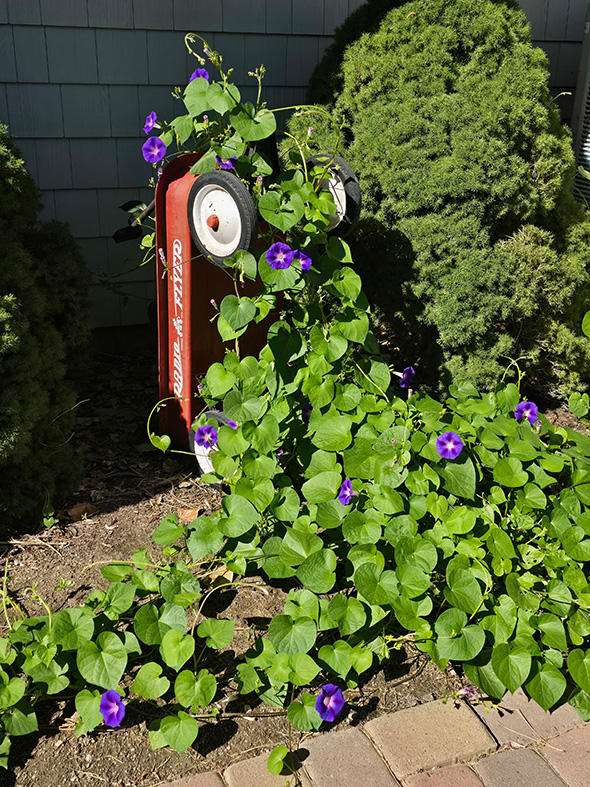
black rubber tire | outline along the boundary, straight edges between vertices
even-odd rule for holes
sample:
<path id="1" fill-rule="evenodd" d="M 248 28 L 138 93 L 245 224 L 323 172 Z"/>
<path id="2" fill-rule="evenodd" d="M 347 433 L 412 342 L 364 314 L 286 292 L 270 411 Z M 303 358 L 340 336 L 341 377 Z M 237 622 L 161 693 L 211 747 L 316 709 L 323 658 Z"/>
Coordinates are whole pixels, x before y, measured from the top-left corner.
<path id="1" fill-rule="evenodd" d="M 190 190 L 187 202 L 187 211 L 189 226 L 193 242 L 201 254 L 216 265 L 222 266 L 225 259 L 232 256 L 239 250 L 252 251 L 255 245 L 257 236 L 257 211 L 251 195 L 247 188 L 235 174 L 224 170 L 217 170 L 198 176 Z M 194 209 L 195 202 L 203 189 L 212 186 L 216 186 L 228 193 L 236 205 L 241 221 L 241 233 L 230 253 L 222 255 L 213 253 L 207 246 L 208 235 L 214 231 L 195 222 Z"/>
<path id="2" fill-rule="evenodd" d="M 191 427 L 189 435 L 189 445 L 191 453 L 195 454 L 196 461 L 199 467 L 199 476 L 205 472 L 209 472 L 209 468 L 202 465 L 195 451 L 195 430 Z M 229 421 L 228 417 L 222 411 L 216 410 L 209 410 L 204 413 L 207 419 L 215 419 L 219 425 L 228 425 Z"/>
<path id="3" fill-rule="evenodd" d="M 327 232 L 329 236 L 345 237 L 353 230 L 359 219 L 361 208 L 361 191 L 358 178 L 348 163 L 339 156 L 334 156 L 329 168 L 331 175 L 339 178 L 344 187 L 346 198 L 344 214 L 337 225 Z M 324 166 L 333 157 L 329 154 L 319 154 L 308 159 L 306 163 L 308 170 L 316 166 Z"/>

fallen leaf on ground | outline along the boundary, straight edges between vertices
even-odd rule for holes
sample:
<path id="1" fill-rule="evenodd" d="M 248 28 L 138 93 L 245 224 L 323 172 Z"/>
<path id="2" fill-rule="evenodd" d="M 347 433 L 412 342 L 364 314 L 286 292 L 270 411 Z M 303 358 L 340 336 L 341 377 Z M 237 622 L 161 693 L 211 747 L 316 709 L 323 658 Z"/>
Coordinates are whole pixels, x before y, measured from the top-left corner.
<path id="1" fill-rule="evenodd" d="M 177 515 L 180 520 L 184 523 L 188 524 L 195 520 L 202 512 L 202 508 L 179 508 L 177 511 Z"/>
<path id="2" fill-rule="evenodd" d="M 76 504 L 71 508 L 67 512 L 69 517 L 74 521 L 81 520 L 84 515 L 88 517 L 98 513 L 99 509 L 95 506 L 90 503 L 80 503 Z"/>
<path id="3" fill-rule="evenodd" d="M 226 566 L 221 565 L 210 572 L 200 580 L 202 585 L 213 587 L 221 587 L 232 583 L 234 574 L 225 567 Z"/>

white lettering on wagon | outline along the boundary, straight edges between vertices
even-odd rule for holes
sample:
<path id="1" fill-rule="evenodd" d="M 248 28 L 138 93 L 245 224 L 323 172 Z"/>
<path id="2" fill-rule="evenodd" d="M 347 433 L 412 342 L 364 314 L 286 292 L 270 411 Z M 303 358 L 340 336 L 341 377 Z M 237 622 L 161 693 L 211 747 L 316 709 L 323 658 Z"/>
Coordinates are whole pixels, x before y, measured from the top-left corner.
<path id="1" fill-rule="evenodd" d="M 172 321 L 174 339 L 173 342 L 173 392 L 176 397 L 183 398 L 183 379 L 182 362 L 183 338 L 183 306 L 182 302 L 183 282 L 182 278 L 183 272 L 182 249 L 182 244 L 179 239 L 175 239 L 173 245 L 172 285 L 173 289 L 174 307 L 174 317 Z"/>

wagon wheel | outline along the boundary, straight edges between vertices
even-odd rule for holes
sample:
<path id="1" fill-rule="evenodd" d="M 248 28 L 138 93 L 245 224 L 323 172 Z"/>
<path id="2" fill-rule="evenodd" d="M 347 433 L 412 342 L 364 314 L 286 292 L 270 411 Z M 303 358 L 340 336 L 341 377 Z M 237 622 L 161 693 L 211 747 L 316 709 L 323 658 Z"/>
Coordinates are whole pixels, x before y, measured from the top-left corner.
<path id="1" fill-rule="evenodd" d="M 246 186 L 231 172 L 219 170 L 199 175 L 188 193 L 188 221 L 193 242 L 204 257 L 221 266 L 225 259 L 232 256 L 239 250 L 252 251 L 256 240 L 256 207 Z"/>
<path id="2" fill-rule="evenodd" d="M 340 157 L 327 154 L 321 154 L 312 157 L 306 161 L 307 168 L 320 167 L 325 168 L 329 161 L 329 176 L 324 179 L 321 184 L 322 188 L 330 191 L 336 204 L 336 214 L 331 220 L 325 231 L 330 235 L 343 237 L 352 231 L 358 221 L 361 208 L 361 192 L 358 179 L 349 164 Z"/>
<path id="3" fill-rule="evenodd" d="M 191 452 L 195 454 L 200 470 L 202 474 L 215 472 L 211 458 L 211 454 L 217 450 L 217 446 L 199 446 L 195 440 L 195 430 L 191 427 L 189 435 L 189 443 Z M 229 420 L 223 412 L 216 410 L 207 410 L 204 414 L 207 419 L 215 419 L 219 425 L 228 425 Z"/>

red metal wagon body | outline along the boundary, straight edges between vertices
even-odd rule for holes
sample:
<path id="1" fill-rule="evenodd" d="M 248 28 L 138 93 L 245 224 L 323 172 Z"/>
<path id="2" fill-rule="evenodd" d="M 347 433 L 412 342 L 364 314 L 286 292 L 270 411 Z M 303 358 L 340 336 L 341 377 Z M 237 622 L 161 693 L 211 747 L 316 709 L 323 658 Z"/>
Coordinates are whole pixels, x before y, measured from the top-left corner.
<path id="1" fill-rule="evenodd" d="M 160 400 L 175 397 L 160 409 L 160 432 L 171 436 L 174 446 L 188 448 L 191 424 L 204 407 L 204 402 L 196 395 L 198 380 L 214 362 L 222 362 L 226 352 L 214 319 L 217 311 L 210 300 L 219 305 L 225 296 L 234 292 L 233 280 L 222 267 L 209 261 L 198 252 L 192 240 L 189 224 L 187 204 L 190 190 L 198 176 L 190 174 L 190 168 L 202 154 L 183 154 L 170 162 L 163 171 L 157 186 L 155 200 L 157 271 L 159 386 Z M 264 343 L 268 326 L 268 317 L 262 324 L 252 324 L 240 339 L 241 355 L 257 355 Z M 252 296 L 260 289 L 260 282 L 246 281 L 240 294 Z"/>

